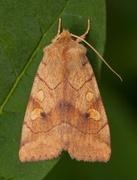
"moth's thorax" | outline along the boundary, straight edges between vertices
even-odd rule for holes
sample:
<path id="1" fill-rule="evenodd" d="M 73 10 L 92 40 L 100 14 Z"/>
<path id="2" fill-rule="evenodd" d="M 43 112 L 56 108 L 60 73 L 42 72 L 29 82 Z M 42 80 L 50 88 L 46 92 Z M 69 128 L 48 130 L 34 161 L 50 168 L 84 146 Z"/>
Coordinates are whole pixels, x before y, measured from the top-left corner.
<path id="1" fill-rule="evenodd" d="M 52 44 L 55 48 L 55 49 L 59 49 L 55 52 L 58 52 L 61 56 L 62 59 L 67 59 L 68 56 L 72 56 L 76 61 L 75 54 L 77 57 L 81 54 L 86 54 L 86 49 L 83 45 L 78 43 L 78 42 L 73 39 L 69 31 L 67 30 L 63 30 L 63 31 L 59 36 L 56 41 Z"/>

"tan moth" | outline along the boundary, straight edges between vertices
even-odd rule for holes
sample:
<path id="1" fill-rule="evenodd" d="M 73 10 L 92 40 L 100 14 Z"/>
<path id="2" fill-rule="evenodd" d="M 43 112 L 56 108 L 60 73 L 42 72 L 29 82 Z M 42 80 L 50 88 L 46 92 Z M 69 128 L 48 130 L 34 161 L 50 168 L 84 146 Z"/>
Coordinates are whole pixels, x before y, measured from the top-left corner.
<path id="1" fill-rule="evenodd" d="M 29 161 L 36 161 L 53 159 L 59 156 L 62 151 L 68 151 L 71 157 L 78 160 L 89 161 L 101 161 L 106 162 L 109 160 L 111 152 L 109 125 L 96 80 L 94 73 L 86 55 L 86 48 L 78 42 L 83 41 L 85 42 L 100 56 L 92 46 L 87 43 L 84 39 L 90 28 L 90 21 L 88 21 L 88 26 L 87 31 L 83 35 L 79 37 L 70 33 L 68 30 L 64 30 L 60 34 L 61 20 L 60 18 L 58 32 L 50 45 L 44 48 L 44 55 L 36 74 L 31 92 L 23 124 L 21 141 L 19 153 L 19 157 L 22 162 Z M 73 41 L 72 37 L 76 37 L 77 39 Z M 105 60 L 101 57 L 103 61 Z"/>

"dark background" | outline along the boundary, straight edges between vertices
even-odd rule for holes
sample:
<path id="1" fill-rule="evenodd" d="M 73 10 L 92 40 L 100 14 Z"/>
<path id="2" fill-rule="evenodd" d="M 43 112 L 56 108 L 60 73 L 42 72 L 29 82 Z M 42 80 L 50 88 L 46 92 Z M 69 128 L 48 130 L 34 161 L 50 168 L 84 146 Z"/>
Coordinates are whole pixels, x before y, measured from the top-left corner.
<path id="1" fill-rule="evenodd" d="M 62 158 L 56 166 L 52 170 L 45 179 L 74 179 L 81 179 L 108 180 L 112 179 L 137 180 L 137 107 L 137 40 L 137 0 L 107 0 L 107 37 L 106 46 L 105 50 L 104 57 L 109 64 L 123 77 L 123 83 L 104 65 L 102 67 L 102 72 L 100 81 L 99 85 L 104 103 L 107 113 L 110 127 L 111 131 L 112 147 L 112 155 L 110 161 L 107 163 L 90 163 L 76 162 L 75 160 L 71 160 L 67 153 L 64 153 Z"/>

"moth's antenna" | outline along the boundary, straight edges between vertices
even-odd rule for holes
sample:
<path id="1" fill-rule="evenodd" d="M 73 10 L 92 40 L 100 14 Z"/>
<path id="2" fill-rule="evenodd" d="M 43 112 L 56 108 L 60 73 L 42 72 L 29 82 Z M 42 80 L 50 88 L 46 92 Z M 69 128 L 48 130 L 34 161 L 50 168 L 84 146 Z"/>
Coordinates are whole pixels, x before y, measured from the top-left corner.
<path id="1" fill-rule="evenodd" d="M 90 45 L 87 41 L 84 40 L 85 37 L 88 33 L 90 29 L 90 21 L 88 18 L 88 26 L 86 31 L 82 36 L 78 36 L 74 34 L 70 34 L 74 37 L 78 39 L 75 40 L 78 42 L 84 41 L 82 42 L 86 43 L 98 56 L 106 65 L 121 81 L 123 81 L 120 75 L 115 71 L 114 70 L 104 59 L 94 47 Z"/>

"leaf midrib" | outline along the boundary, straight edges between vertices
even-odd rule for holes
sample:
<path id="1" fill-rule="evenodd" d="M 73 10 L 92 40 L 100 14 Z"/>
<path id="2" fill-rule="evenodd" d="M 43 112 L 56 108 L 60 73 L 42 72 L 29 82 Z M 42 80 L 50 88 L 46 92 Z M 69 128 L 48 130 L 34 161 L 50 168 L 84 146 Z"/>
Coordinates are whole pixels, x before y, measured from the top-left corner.
<path id="1" fill-rule="evenodd" d="M 53 22 L 49 28 L 44 34 L 42 31 L 42 29 L 40 25 L 41 33 L 43 33 L 43 34 L 39 42 L 31 56 L 26 65 L 20 74 L 15 81 L 13 85 L 5 99 L 0 107 L 0 114 L 2 114 L 4 108 L 11 96 L 16 88 L 16 87 L 25 73 L 31 63 L 33 59 L 33 58 L 38 50 L 40 46 L 41 45 L 43 40 L 47 34 L 53 26 L 57 19 L 59 19 L 59 18 L 63 12 L 67 5 L 69 1 L 70 0 L 67 0 L 65 5 L 59 13 L 59 14 L 55 20 Z"/>

